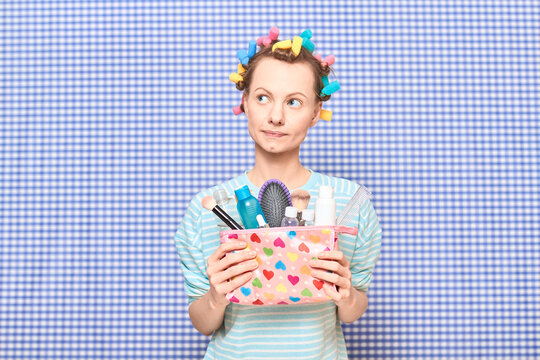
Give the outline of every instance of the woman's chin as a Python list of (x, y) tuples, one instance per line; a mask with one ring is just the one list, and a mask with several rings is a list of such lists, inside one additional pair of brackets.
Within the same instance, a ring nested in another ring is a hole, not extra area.
[(263, 151), (270, 155), (277, 156), (282, 156), (288, 154), (297, 154), (297, 150), (296, 152), (295, 149), (275, 146), (266, 146), (261, 148), (262, 150)]

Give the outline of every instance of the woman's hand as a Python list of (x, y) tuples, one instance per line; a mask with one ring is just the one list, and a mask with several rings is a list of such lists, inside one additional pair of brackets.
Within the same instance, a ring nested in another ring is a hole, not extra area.
[[(246, 248), (247, 243), (239, 241), (231, 241), (220, 245), (216, 251), (207, 259), (207, 274), (210, 282), (209, 299), (210, 303), (215, 307), (224, 307), (230, 302), (226, 298), (226, 294), (240, 287), (246, 283), (252, 278), (254, 269), (258, 268), (258, 264), (255, 259), (257, 253), (253, 251), (238, 251)], [(230, 252), (237, 251), (234, 253)]]
[[(368, 305), (367, 294), (352, 287), (350, 265), (341, 251), (336, 250), (334, 251), (325, 251), (318, 254), (317, 259), (311, 260), (309, 264), (312, 268), (311, 275), (315, 278), (326, 281), (323, 288), (326, 294), (333, 299), (338, 308), (338, 318), (345, 323), (351, 323), (355, 321), (365, 313)], [(330, 284), (337, 286), (337, 292)]]
[[(349, 303), (352, 298), (352, 290), (350, 265), (342, 252), (337, 250), (332, 251), (324, 251), (318, 254), (317, 259), (313, 259), (308, 263), (312, 267), (311, 274), (314, 278), (326, 281), (323, 288), (326, 294), (333, 299), (337, 306)], [(334, 284), (337, 288), (337, 292), (330, 284)]]
[(209, 336), (222, 325), (226, 307), (229, 303), (226, 297), (227, 293), (243, 285), (252, 278), (252, 271), (258, 267), (257, 261), (253, 260), (257, 255), (251, 251), (243, 251), (247, 246), (246, 242), (232, 241), (220, 245), (212, 255), (207, 259), (207, 273), (210, 284), (210, 289), (200, 298), (192, 302), (188, 309), (191, 321), (196, 329), (205, 335)]

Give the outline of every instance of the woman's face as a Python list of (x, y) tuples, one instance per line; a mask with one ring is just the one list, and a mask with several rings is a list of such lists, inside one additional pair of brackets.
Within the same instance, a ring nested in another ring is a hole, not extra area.
[(263, 58), (257, 65), (252, 76), (249, 93), (244, 93), (244, 108), (248, 121), (248, 128), (250, 135), (259, 149), (269, 153), (280, 154), (297, 150), (307, 135), (308, 129), (316, 124), (319, 118), (322, 102), (318, 101), (313, 90), (315, 82), (313, 71), (308, 63), (289, 63), (271, 58)]

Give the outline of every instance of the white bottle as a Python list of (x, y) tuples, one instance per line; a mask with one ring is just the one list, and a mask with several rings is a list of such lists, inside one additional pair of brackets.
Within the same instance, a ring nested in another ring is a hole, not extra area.
[(315, 204), (315, 226), (327, 225), (331, 226), (336, 224), (336, 204), (335, 200), (333, 196), (333, 187), (326, 185), (321, 185), (319, 189), (319, 196)]
[(269, 228), (269, 226), (266, 222), (263, 216), (259, 214), (256, 217), (257, 223), (258, 221), (259, 228)]
[(282, 227), (298, 226), (299, 223), (297, 219), (297, 210), (295, 207), (291, 206), (287, 206), (285, 210), (285, 217), (282, 219), (281, 226)]
[(300, 221), (299, 225), (302, 226), (313, 226), (314, 224), (314, 210), (312, 209), (306, 209), (302, 211), (302, 218)]

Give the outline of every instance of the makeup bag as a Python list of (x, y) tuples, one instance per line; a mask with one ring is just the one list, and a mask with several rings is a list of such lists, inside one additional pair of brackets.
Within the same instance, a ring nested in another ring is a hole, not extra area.
[(323, 290), (324, 281), (313, 278), (308, 263), (313, 258), (321, 251), (338, 250), (338, 234), (343, 233), (355, 235), (359, 232), (356, 227), (335, 226), (297, 226), (293, 227), (279, 227), (255, 229), (233, 230), (220, 231), (220, 238), (222, 243), (234, 240), (245, 241), (248, 245), (243, 251), (251, 250), (256, 251), (259, 266), (254, 272), (255, 276), (247, 283), (241, 287), (227, 294), (227, 299), (234, 303), (242, 305), (269, 305), (284, 304), (282, 305), (327, 301), (331, 300)]

